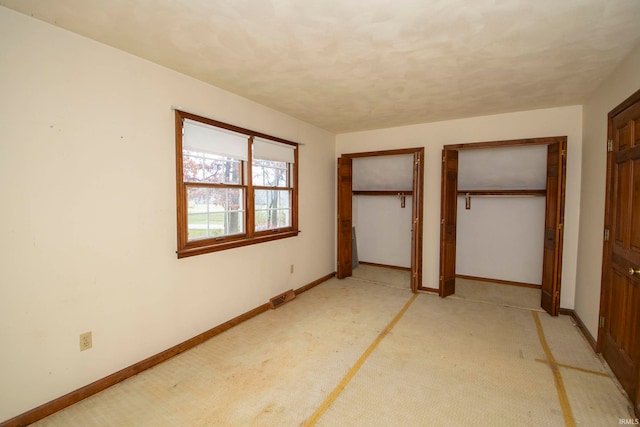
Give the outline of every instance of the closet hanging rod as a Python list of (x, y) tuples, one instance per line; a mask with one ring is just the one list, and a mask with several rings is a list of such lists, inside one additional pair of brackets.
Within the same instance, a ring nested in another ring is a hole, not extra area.
[(353, 190), (352, 193), (354, 195), (380, 196), (396, 196), (403, 195), (408, 196), (412, 195), (412, 190)]
[(502, 197), (506, 196), (521, 197), (525, 196), (542, 197), (546, 196), (546, 189), (541, 189), (539, 190), (458, 190), (457, 192), (458, 196), (488, 197)]

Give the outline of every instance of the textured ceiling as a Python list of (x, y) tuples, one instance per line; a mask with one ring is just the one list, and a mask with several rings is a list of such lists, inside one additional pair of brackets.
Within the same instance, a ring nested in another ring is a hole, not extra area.
[(168, 67), (266, 105), (333, 132), (344, 132), (581, 103), (640, 41), (640, 0), (239, 0), (0, 0), (0, 4)]

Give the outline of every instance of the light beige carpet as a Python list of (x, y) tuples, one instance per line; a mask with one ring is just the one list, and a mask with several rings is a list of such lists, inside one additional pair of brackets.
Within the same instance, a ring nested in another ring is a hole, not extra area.
[(456, 282), (455, 297), (470, 300), (505, 306), (529, 309), (543, 311), (541, 308), (541, 289), (501, 284), (489, 282), (457, 278)]
[(374, 282), (378, 284), (406, 290), (410, 290), (411, 282), (411, 275), (410, 271), (363, 264), (359, 264), (357, 268), (353, 269), (351, 278), (365, 281)]
[[(562, 405), (549, 361), (539, 339), (533, 311), (420, 293), (403, 313), (412, 296), (409, 290), (376, 283), (371, 277), (328, 281), (297, 297), (290, 303), (260, 315), (176, 357), (37, 423), (46, 426), (303, 426), (315, 412), (318, 426), (514, 426), (566, 426), (566, 409)], [(618, 425), (619, 418), (629, 418), (628, 401), (608, 375), (607, 370), (566, 315), (555, 318), (536, 312), (549, 346), (558, 366), (575, 424), (583, 426)], [(346, 377), (350, 381), (335, 389)], [(386, 329), (395, 317), (393, 328)]]

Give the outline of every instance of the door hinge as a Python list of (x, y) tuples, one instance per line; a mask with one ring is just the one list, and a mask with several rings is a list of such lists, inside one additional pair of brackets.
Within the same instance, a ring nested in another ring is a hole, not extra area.
[(613, 150), (613, 140), (609, 139), (607, 142), (607, 150), (608, 152), (612, 152)]
[(561, 150), (560, 156), (561, 155), (563, 157), (567, 156), (566, 155), (566, 150)]
[(445, 223), (445, 219), (441, 219), (441, 225), (444, 225)]
[(605, 322), (605, 318), (604, 316), (600, 316), (599, 322), (599, 326), (600, 328), (604, 328)]
[(604, 241), (609, 241), (609, 235), (610, 233), (608, 228), (607, 227), (604, 231)]

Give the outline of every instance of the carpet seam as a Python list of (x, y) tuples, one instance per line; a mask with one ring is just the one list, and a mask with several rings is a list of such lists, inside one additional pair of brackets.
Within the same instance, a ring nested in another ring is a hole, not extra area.
[(567, 394), (557, 361), (553, 355), (544, 335), (544, 331), (537, 312), (532, 311), (532, 315), (535, 323), (540, 343), (548, 360), (548, 365), (552, 371), (557, 392), (566, 427), (575, 427), (576, 424), (568, 398)]
[[(578, 367), (569, 365), (563, 364), (558, 363), (557, 365), (560, 367), (564, 368), (594, 375), (610, 378), (610, 377), (607, 373)], [(545, 364), (549, 364), (550, 362), (548, 360), (538, 359), (536, 357), (535, 361), (541, 363)]]
[(330, 394), (303, 425), (306, 427), (314, 426), (317, 422), (337, 398), (373, 352), (385, 337), (395, 326), (403, 316), (419, 294), (415, 293), (385, 328), (369, 346)]

